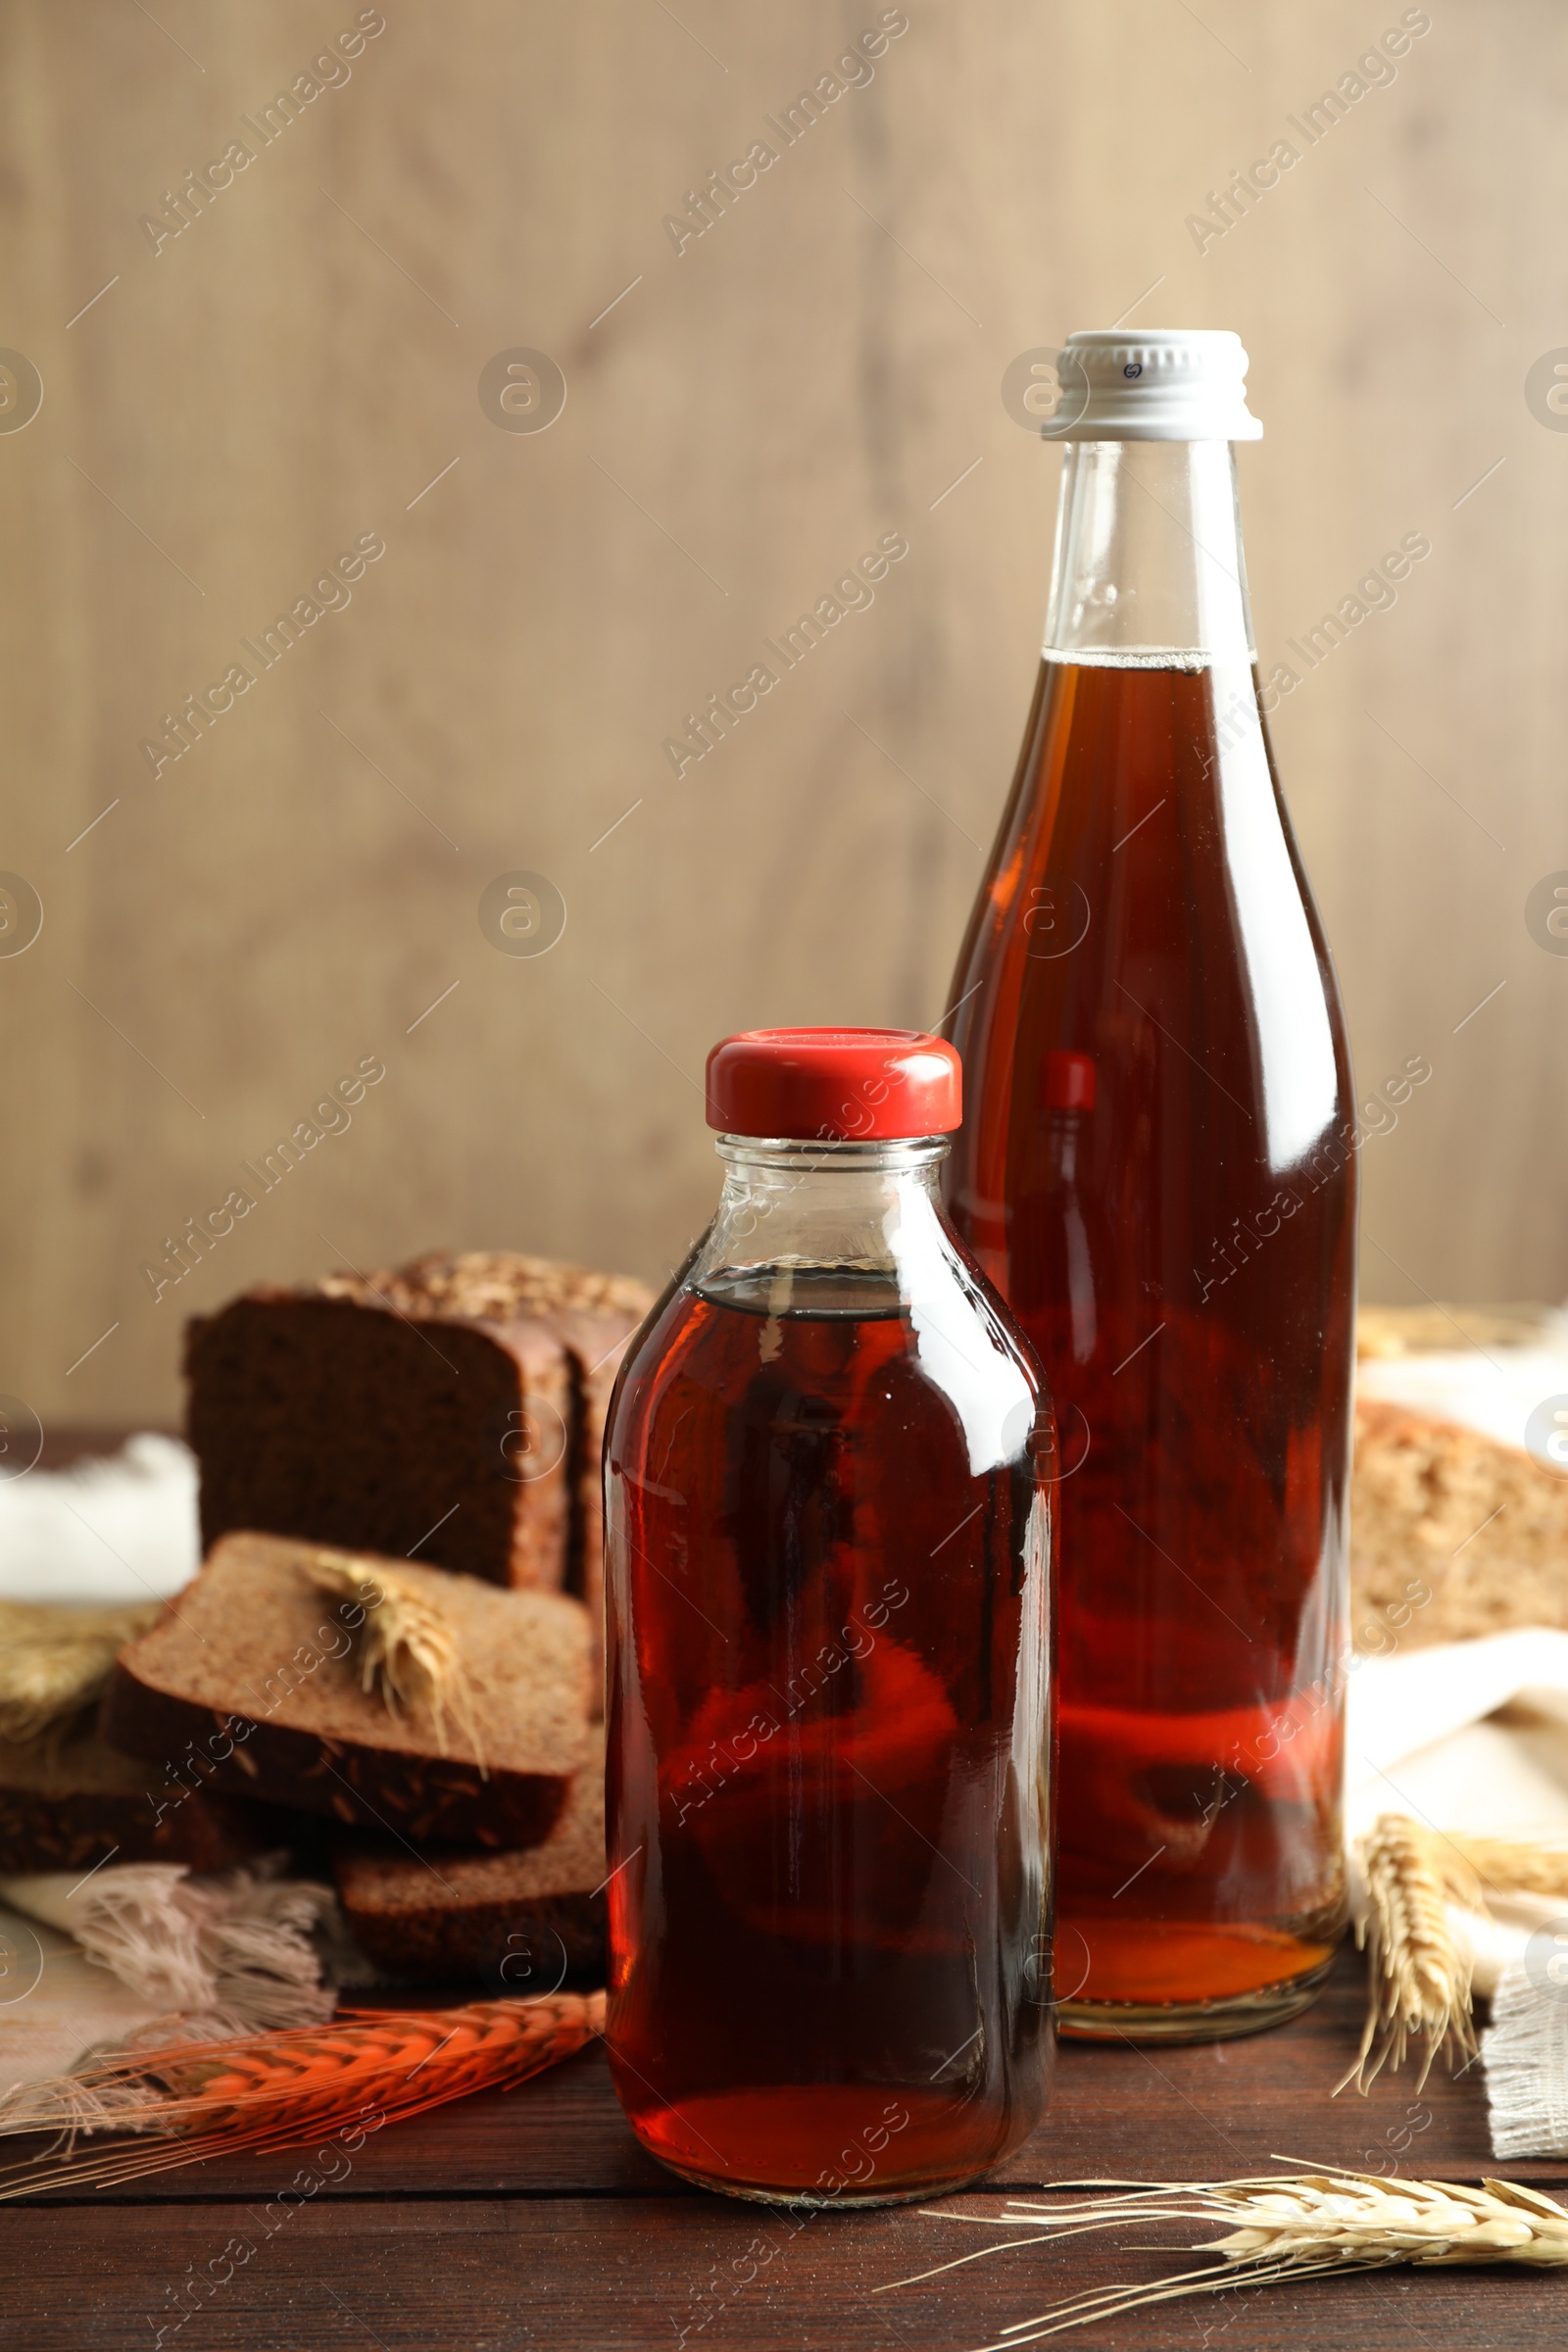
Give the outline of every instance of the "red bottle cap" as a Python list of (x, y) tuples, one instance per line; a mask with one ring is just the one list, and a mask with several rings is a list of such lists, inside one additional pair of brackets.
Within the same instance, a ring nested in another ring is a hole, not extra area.
[(1072, 1051), (1054, 1050), (1047, 1054), (1045, 1063), (1044, 1100), (1047, 1108), (1093, 1110), (1096, 1099), (1096, 1066), (1092, 1056)]
[(707, 1119), (710, 1127), (729, 1134), (837, 1141), (911, 1138), (952, 1133), (961, 1125), (961, 1062), (954, 1047), (932, 1036), (913, 1031), (807, 1028), (753, 1031), (723, 1039), (710, 1054), (707, 1068)]

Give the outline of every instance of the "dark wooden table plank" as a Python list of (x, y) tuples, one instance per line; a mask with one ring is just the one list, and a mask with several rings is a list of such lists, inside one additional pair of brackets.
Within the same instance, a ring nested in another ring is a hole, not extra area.
[[(283, 2208), (269, 2237), (263, 2205), (170, 2208), (151, 2213), (35, 2212), (7, 2216), (0, 2344), (20, 2352), (329, 2352), (438, 2346), (466, 2352), (536, 2345), (596, 2352), (908, 2352), (983, 2345), (1061, 2294), (1113, 2281), (1155, 2278), (1186, 2267), (1182, 2258), (1080, 2239), (1070, 2249), (1011, 2251), (895, 2294), (875, 2290), (970, 2247), (977, 2232), (913, 2210), (789, 2218), (723, 2199), (669, 2197), (638, 2200), (388, 2201)], [(1150, 2311), (1064, 2340), (1115, 2351), (1226, 2343), (1238, 2352), (1419, 2352), (1422, 2345), (1557, 2350), (1568, 2333), (1568, 2278), (1547, 2275), (1446, 2273), (1326, 2280)]]
[[(998, 2186), (1034, 2186), (1081, 2176), (1213, 2178), (1267, 2171), (1274, 2154), (1372, 2171), (1403, 2170), (1472, 2180), (1497, 2168), (1489, 2144), (1484, 2087), (1479, 2067), (1457, 2081), (1437, 2069), (1419, 2096), (1410, 2076), (1382, 2079), (1365, 2100), (1352, 2089), (1331, 2095), (1356, 2048), (1362, 2015), (1364, 1964), (1348, 1950), (1315, 2009), (1281, 2030), (1241, 2042), (1177, 2047), (1063, 2043), (1052, 2105), (1040, 2130), (992, 2179)], [(640, 2197), (687, 2193), (633, 2139), (614, 2098), (602, 2049), (596, 2046), (514, 2092), (468, 2099), (385, 2131), (367, 2142), (350, 2181), (325, 2195), (610, 2194)], [(160, 2177), (122, 2198), (248, 2197), (274, 2178), (276, 2161), (246, 2158)], [(1513, 2178), (1568, 2181), (1568, 2160), (1511, 2163)]]

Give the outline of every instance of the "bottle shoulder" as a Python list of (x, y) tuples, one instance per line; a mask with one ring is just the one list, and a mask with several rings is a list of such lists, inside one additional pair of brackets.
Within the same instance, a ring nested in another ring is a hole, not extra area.
[(829, 1421), (855, 1448), (906, 1447), (911, 1432), (956, 1429), (972, 1475), (1021, 1457), (1052, 1424), (1044, 1373), (1024, 1334), (946, 1220), (929, 1220), (940, 1239), (893, 1266), (761, 1262), (748, 1267), (688, 1271), (643, 1333), (621, 1373), (607, 1433), (607, 1460), (612, 1468), (657, 1458), (664, 1434), (692, 1415), (705, 1423), (764, 1424), (781, 1433)]
[[(1035, 1118), (1045, 1054), (1065, 1047), (1092, 1058), (1121, 1104), (1133, 1094), (1169, 1092), (1157, 1070), (1174, 1058), (1169, 1085), (1193, 1097), (1193, 1125), (1210, 1130), (1219, 1149), (1255, 1155), (1273, 1169), (1292, 1164), (1337, 1125), (1350, 1109), (1348, 1054), (1337, 983), (1280, 793), (1252, 672), (1239, 663), (1154, 670), (1046, 662), (1015, 787), (990, 858), (953, 993), (958, 1003), (949, 1033), (964, 1059), (967, 1101), (973, 1107), (1005, 1096), (1024, 1119)], [(972, 1114), (955, 1156), (971, 1158), (976, 1141)]]

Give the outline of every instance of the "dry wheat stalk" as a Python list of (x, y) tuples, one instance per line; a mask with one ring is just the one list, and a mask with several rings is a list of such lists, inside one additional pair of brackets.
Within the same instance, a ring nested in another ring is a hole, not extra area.
[(0, 1740), (28, 1745), (65, 1731), (99, 1699), (109, 1678), (117, 1651), (126, 1642), (149, 1629), (163, 1613), (159, 1603), (96, 1609), (45, 1603), (0, 1602)]
[(1449, 2045), (1473, 2059), (1477, 2047), (1471, 2014), (1473, 1962), (1452, 1932), (1446, 1908), (1451, 1899), (1481, 1916), (1486, 1912), (1479, 1881), (1453, 1846), (1407, 1817), (1392, 1813), (1381, 1816), (1355, 1846), (1366, 1886), (1366, 1904), (1357, 1923), (1357, 1942), (1369, 1952), (1368, 2014), (1357, 2060), (1336, 2088), (1353, 2080), (1364, 2093), (1386, 2063), (1396, 2072), (1412, 2040), (1426, 2052), (1417, 2087), (1423, 2086), (1439, 2052)]
[(1368, 1895), (1357, 1928), (1358, 1942), (1370, 1946), (1368, 2017), (1357, 2061), (1338, 2087), (1354, 2079), (1364, 2093), (1387, 2061), (1396, 2072), (1411, 2040), (1426, 2047), (1419, 2088), (1440, 2050), (1451, 2042), (1455, 2052), (1473, 2058), (1477, 2046), (1470, 2018), (1472, 1964), (1467, 1941), (1455, 1936), (1447, 1914), (1450, 1903), (1480, 1919), (1489, 1917), (1487, 1896), (1514, 1893), (1568, 1894), (1568, 1849), (1434, 1832), (1406, 1816), (1386, 1813), (1356, 1844)]
[(375, 1690), (393, 1714), (401, 1704), (430, 1706), (439, 1751), (445, 1755), (445, 1708), (452, 1703), (483, 1773), (483, 1756), (460, 1653), (449, 1622), (413, 1580), (377, 1563), (373, 1569), (344, 1554), (319, 1549), (305, 1573), (318, 1592), (361, 1604), (365, 1612), (358, 1642), (362, 1690)]
[(1568, 1896), (1568, 1849), (1497, 1839), (1450, 1835), (1445, 1841), (1450, 1850), (1481, 1883), (1484, 1890), (1500, 1894), (1522, 1892)]
[[(265, 2152), (305, 2145), (356, 2122), (367, 2132), (484, 2088), (507, 2089), (572, 2053), (604, 2029), (605, 1994), (559, 1992), (541, 1999), (481, 2001), (444, 2010), (347, 2013), (319, 2027), (259, 2033), (211, 2042), (157, 2043), (150, 2037), (172, 2021), (162, 2019), (113, 2056), (85, 2059), (73, 2075), (19, 2084), (0, 2098), (0, 2134), (55, 2130), (61, 2136), (45, 2154), (0, 2172), (0, 2202), (70, 2186), (110, 2186), (247, 2148)], [(102, 2149), (75, 2156), (77, 2139), (99, 2133), (119, 2135)]]
[(929, 2217), (1028, 2232), (893, 2284), (907, 2285), (990, 2254), (1048, 2237), (1068, 2237), (1127, 2225), (1188, 2220), (1226, 2226), (1228, 2233), (1191, 2249), (1219, 2255), (1219, 2264), (1203, 2272), (1171, 2276), (1141, 2285), (1117, 2284), (1070, 2296), (1004, 2329), (1001, 2342), (979, 2352), (999, 2352), (1152, 2304), (1255, 2285), (1403, 2265), (1568, 2265), (1568, 2211), (1536, 2189), (1493, 2179), (1476, 2187), (1420, 2180), (1390, 2181), (1375, 2176), (1328, 2169), (1271, 2177), (1184, 2184), (1067, 2182), (1062, 2187), (1117, 2192), (1047, 2205), (1035, 2200), (1009, 2200), (999, 2216), (932, 2212)]

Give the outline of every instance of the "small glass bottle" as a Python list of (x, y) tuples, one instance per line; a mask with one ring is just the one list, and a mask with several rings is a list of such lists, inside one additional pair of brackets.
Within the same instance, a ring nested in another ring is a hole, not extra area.
[(960, 1114), (958, 1058), (950, 1046), (912, 1032), (765, 1031), (725, 1040), (709, 1059), (708, 1103), (725, 1177), (715, 1219), (626, 1354), (607, 1428), (609, 2056), (618, 2095), (642, 2143), (685, 2179), (741, 2196), (839, 2205), (886, 2203), (953, 2188), (995, 2165), (1021, 2141), (1043, 2111), (1052, 2050), (1048, 1839), (1054, 1423), (1040, 1372), (1015, 1324), (944, 1221), (935, 1183)]
[[(1346, 1032), (1334, 973), (1276, 778), (1264, 716), (1293, 679), (1256, 677), (1231, 443), (1258, 436), (1245, 399), (1246, 353), (1230, 333), (1075, 334), (1061, 356), (1067, 450), (1043, 662), (1017, 771), (951, 990), (971, 1109), (944, 1177), (954, 1222), (1035, 1344), (1061, 1414), (1058, 1932), (1063, 2030), (1192, 2038), (1247, 2032), (1293, 2014), (1322, 1982), (1346, 1917), (1340, 1806), (1347, 1619), (1346, 1519), (1354, 1274), (1355, 1131)], [(1094, 1095), (1067, 1113), (1068, 1070)]]

